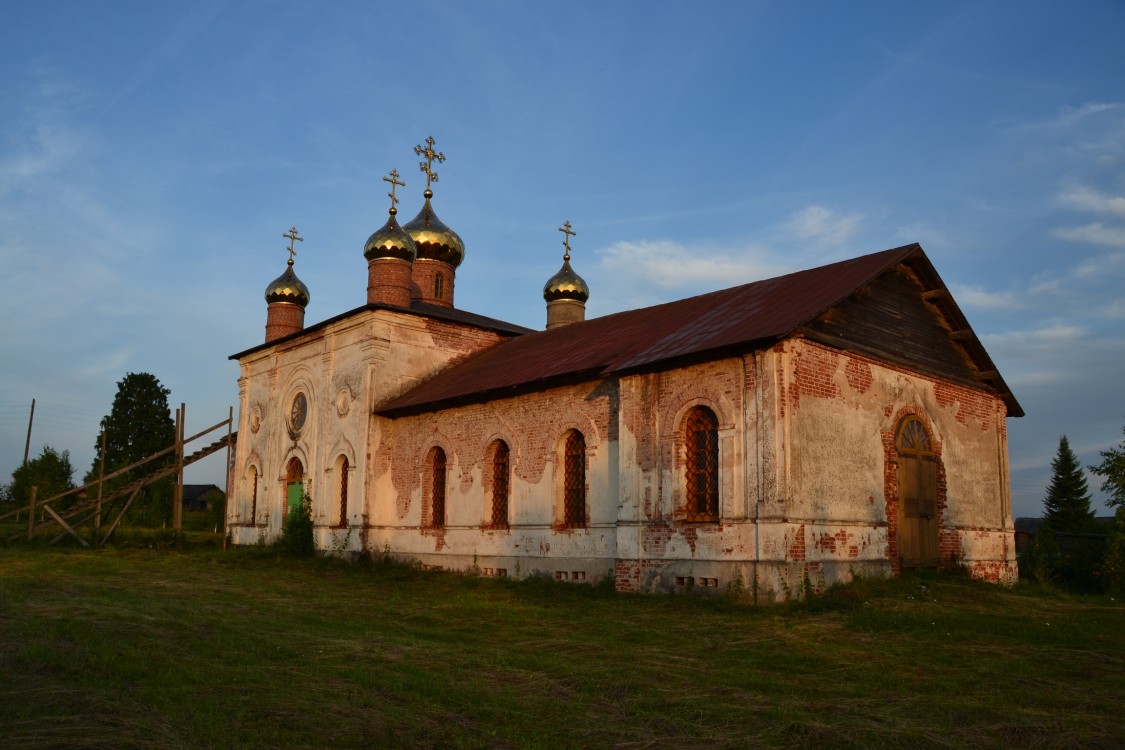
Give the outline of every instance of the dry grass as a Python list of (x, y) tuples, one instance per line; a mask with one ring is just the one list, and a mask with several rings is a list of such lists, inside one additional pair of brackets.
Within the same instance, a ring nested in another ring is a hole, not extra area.
[(622, 596), (601, 588), (541, 582), (513, 583), (330, 560), (291, 560), (258, 550), (184, 553), (129, 551), (78, 552), (8, 548), (0, 554), (0, 748), (153, 747), (713, 748), (774, 747), (1122, 747), (1125, 742), (1125, 608), (1110, 600), (1007, 589), (952, 578), (863, 581), (804, 605), (761, 607), (684, 597)]

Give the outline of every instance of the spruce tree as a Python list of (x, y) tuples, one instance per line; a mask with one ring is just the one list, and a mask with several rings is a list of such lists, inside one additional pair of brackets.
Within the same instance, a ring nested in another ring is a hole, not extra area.
[(1071, 449), (1067, 438), (1064, 434), (1060, 439), (1057, 453), (1051, 464), (1053, 473), (1044, 503), (1044, 520), (1053, 531), (1064, 533), (1087, 533), (1094, 530), (1095, 516), (1091, 506), (1091, 499), (1084, 474), (1077, 457)]

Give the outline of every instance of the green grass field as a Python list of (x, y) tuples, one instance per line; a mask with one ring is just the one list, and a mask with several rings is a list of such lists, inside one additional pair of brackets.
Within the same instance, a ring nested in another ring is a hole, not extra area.
[(518, 583), (327, 559), (293, 560), (259, 549), (187, 552), (83, 551), (12, 547), (0, 549), (0, 748), (532, 747), (715, 748), (760, 747), (1125, 747), (1125, 607), (1109, 598), (1084, 598), (986, 585), (951, 576), (858, 582), (804, 604), (760, 606), (691, 597), (617, 595), (605, 588), (540, 581)]

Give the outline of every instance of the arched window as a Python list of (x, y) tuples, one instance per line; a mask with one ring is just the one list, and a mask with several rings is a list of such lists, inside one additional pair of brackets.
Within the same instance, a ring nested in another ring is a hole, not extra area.
[(489, 527), (496, 529), (507, 529), (509, 524), (508, 513), (510, 486), (510, 448), (504, 440), (498, 440), (493, 444), (492, 455), (492, 503)]
[(434, 447), (430, 452), (428, 464), (429, 482), (429, 493), (430, 497), (428, 518), (423, 518), (423, 524), (431, 528), (444, 528), (446, 516), (445, 511), (446, 489), (446, 456), (444, 450), (439, 447)]
[(898, 549), (902, 564), (906, 568), (934, 566), (939, 562), (939, 532), (937, 518), (938, 461), (930, 433), (921, 419), (910, 414), (900, 423), (896, 437), (898, 468)]
[(348, 517), (347, 513), (348, 501), (349, 462), (346, 456), (341, 455), (337, 461), (336, 470), (338, 477), (337, 481), (338, 515), (338, 526), (342, 527), (346, 526)]
[(256, 525), (256, 505), (258, 485), (258, 472), (256, 467), (252, 465), (249, 468), (246, 480), (246, 490), (249, 497), (248, 508), (248, 519), (246, 522), (250, 525)]
[(719, 518), (718, 466), (719, 462), (718, 439), (718, 419), (708, 407), (698, 406), (689, 410), (684, 420), (685, 460), (685, 520), (691, 522), (717, 522)]
[(441, 272), (435, 275), (434, 284), (434, 296), (438, 299), (443, 299), (445, 282), (444, 276)]
[(567, 528), (580, 528), (586, 526), (586, 448), (584, 436), (576, 430), (571, 430), (566, 435), (563, 453), (563, 526)]

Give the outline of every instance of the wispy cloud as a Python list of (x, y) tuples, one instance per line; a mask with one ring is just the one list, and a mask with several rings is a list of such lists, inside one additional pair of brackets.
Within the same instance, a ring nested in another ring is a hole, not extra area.
[(1059, 197), (1059, 201), (1062, 205), (1079, 210), (1096, 213), (1107, 213), (1119, 216), (1125, 217), (1125, 197), (1119, 196), (1108, 196), (1088, 186), (1082, 185), (1065, 190)]
[(702, 287), (718, 288), (776, 275), (787, 270), (763, 248), (755, 247), (733, 252), (728, 248), (719, 250), (712, 246), (690, 246), (670, 241), (642, 241), (620, 241), (601, 252), (601, 268), (619, 276), (625, 276), (643, 285), (668, 290)]
[(1071, 128), (1093, 116), (1124, 108), (1125, 104), (1118, 102), (1088, 102), (1078, 106), (1064, 106), (1053, 115), (1049, 117), (1036, 120), (1025, 124), (1025, 127), (1036, 129), (1053, 129), (1062, 130)]
[(985, 310), (1012, 310), (1025, 306), (1014, 291), (990, 291), (978, 286), (972, 286), (960, 284), (951, 284), (954, 296), (963, 307)]
[(1105, 317), (1117, 319), (1125, 318), (1125, 300), (1118, 299), (1101, 308), (1100, 314)]
[(822, 246), (828, 246), (841, 244), (857, 233), (864, 218), (863, 213), (842, 214), (814, 204), (793, 214), (786, 228), (800, 240), (806, 241), (811, 240)]
[(1049, 324), (1038, 328), (1012, 331), (995, 334), (987, 334), (981, 338), (986, 345), (1008, 346), (1015, 345), (1026, 347), (1056, 347), (1063, 344), (1068, 345), (1076, 343), (1085, 335), (1085, 330), (1075, 325)]
[(1073, 227), (1061, 227), (1053, 230), (1052, 235), (1063, 240), (1110, 247), (1125, 247), (1125, 226), (1108, 226), (1099, 222), (1094, 222), (1083, 226)]

